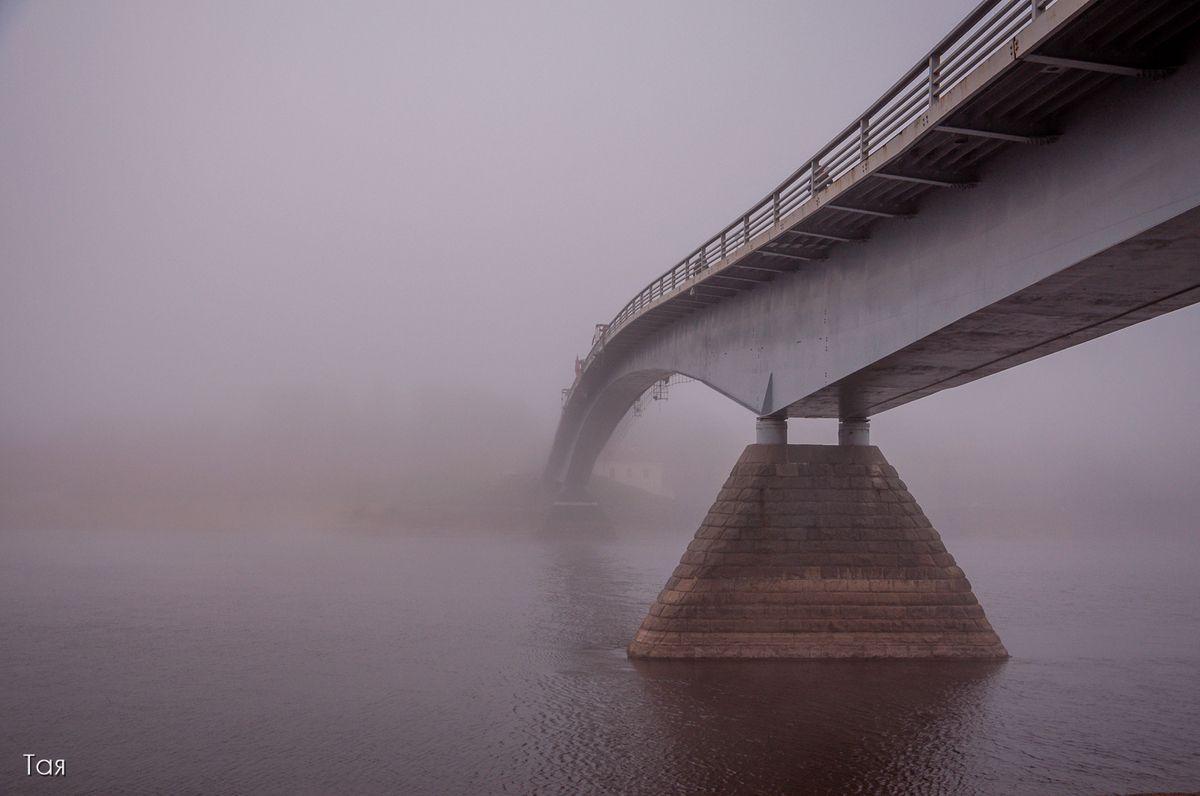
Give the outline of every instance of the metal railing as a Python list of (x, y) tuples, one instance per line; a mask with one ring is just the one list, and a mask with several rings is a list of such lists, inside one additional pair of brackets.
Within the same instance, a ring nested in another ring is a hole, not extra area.
[(989, 57), (1008, 45), (1014, 35), (1026, 27), (1057, 0), (984, 0), (948, 35), (864, 113), (781, 184), (777, 188), (669, 270), (660, 275), (629, 301), (597, 337), (585, 362), (585, 369), (621, 329), (648, 307), (690, 288), (697, 278), (713, 267), (719, 265), (780, 223), (781, 219), (804, 205), (835, 180), (851, 171), (931, 109), (938, 99), (960, 83)]

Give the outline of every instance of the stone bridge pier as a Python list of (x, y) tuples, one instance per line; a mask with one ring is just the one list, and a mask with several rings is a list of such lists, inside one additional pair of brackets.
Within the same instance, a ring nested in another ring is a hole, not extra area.
[(868, 421), (851, 417), (841, 421), (838, 445), (787, 445), (785, 418), (759, 418), (756, 443), (746, 447), (683, 556), (627, 649), (631, 658), (949, 658), (1000, 659), (1008, 656), (972, 591), (970, 583), (911, 494), (878, 447), (869, 444)]

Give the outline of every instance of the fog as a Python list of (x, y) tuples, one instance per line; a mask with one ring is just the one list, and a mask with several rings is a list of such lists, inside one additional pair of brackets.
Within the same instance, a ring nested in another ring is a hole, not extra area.
[[(726, 623), (727, 588), (710, 629), (805, 628), (796, 634), (936, 638), (940, 615), (964, 637), (990, 622), (1012, 660), (630, 661), (625, 646), (655, 620), (655, 602), (739, 453), (754, 437), (754, 415), (699, 382), (680, 383), (624, 420), (604, 457), (662, 468), (658, 495), (599, 477), (590, 484), (612, 528), (547, 528), (543, 468), (576, 358), (631, 295), (760, 198), (863, 111), (978, 1), (514, 2), (109, 1), (85, 3), (0, 1), (0, 683), (0, 792), (35, 792), (26, 760), (66, 763), (59, 793), (764, 793), (1148, 793), (1197, 789), (1200, 517), (1200, 310), (1192, 307), (873, 417), (870, 432), (940, 533), (845, 534), (810, 546), (831, 564), (762, 596), (762, 609)], [(835, 421), (792, 421), (792, 442), (834, 443)]]
[[(938, 0), (920, 3), (295, 3), (6, 3), (0, 14), (0, 440), (0, 527), (397, 524), (414, 501), (429, 509), (419, 522), (437, 524), (437, 508), (500, 499), (494, 485), (529, 481), (544, 461), (575, 356), (586, 353), (594, 323), (607, 321), (635, 291), (772, 187), (872, 101), (974, 5), (974, 0)], [(1190, 309), (881, 415), (872, 434), (940, 526), (978, 532), (1191, 534), (1200, 511), (1198, 312)], [(753, 431), (753, 416), (700, 384), (683, 384), (628, 425), (623, 440), (664, 463), (683, 513), (698, 516)], [(832, 442), (832, 421), (793, 423), (792, 441)]]

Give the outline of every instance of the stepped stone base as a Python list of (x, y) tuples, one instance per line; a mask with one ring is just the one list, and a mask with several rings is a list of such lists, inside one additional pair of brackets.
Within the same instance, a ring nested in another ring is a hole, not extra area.
[(997, 659), (1008, 657), (964, 575), (895, 471), (875, 446), (749, 445), (742, 454), (695, 537), (628, 648), (631, 658), (946, 658)]

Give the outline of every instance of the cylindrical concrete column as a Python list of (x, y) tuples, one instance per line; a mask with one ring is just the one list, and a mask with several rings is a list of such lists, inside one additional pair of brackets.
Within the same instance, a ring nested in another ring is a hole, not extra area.
[(870, 446), (869, 433), (869, 418), (841, 418), (839, 422), (838, 437), (839, 446)]
[(787, 445), (787, 421), (786, 417), (777, 418), (773, 417), (758, 417), (756, 423), (756, 443), (768, 445)]

